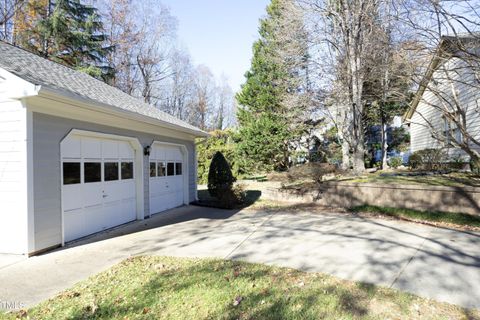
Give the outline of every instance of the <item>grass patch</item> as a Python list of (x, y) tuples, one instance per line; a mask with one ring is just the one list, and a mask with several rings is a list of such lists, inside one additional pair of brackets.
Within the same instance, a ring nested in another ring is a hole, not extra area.
[(393, 184), (409, 184), (418, 185), (416, 184), (425, 185), (437, 186), (460, 187), (480, 187), (480, 178), (475, 175), (467, 173), (456, 173), (432, 175), (396, 175), (383, 172), (377, 172), (368, 175), (356, 178), (340, 178), (337, 180), (359, 183), (370, 183)]
[(417, 221), (424, 221), (428, 222), (441, 223), (463, 226), (475, 227), (480, 228), (480, 217), (469, 214), (461, 213), (451, 213), (435, 211), (421, 211), (410, 209), (395, 208), (366, 205), (362, 205), (350, 209), (351, 212), (358, 213), (369, 213), (380, 214), (392, 217), (412, 220)]
[(295, 270), (234, 261), (161, 257), (137, 257), (128, 259), (108, 270), (79, 283), (56, 297), (22, 313), (3, 315), (7, 320), (22, 315), (37, 319), (304, 319), (474, 319), (480, 316), (477, 310), (466, 310), (456, 306), (424, 299), (417, 296), (367, 284), (345, 281), (319, 273), (306, 273)]

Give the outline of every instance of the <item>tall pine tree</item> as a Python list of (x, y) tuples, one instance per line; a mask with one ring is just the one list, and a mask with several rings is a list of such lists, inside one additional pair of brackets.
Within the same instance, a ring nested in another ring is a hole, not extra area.
[(303, 21), (294, 0), (273, 0), (267, 8), (267, 17), (261, 20), (259, 31), (260, 39), (253, 44), (253, 56), (250, 69), (245, 75), (246, 81), (241, 90), (236, 97), (240, 106), (237, 115), (239, 127), (237, 138), (237, 148), (243, 161), (243, 167), (248, 172), (256, 171), (283, 170), (288, 168), (291, 145), (292, 140), (300, 135), (302, 131), (302, 121), (298, 121), (305, 107), (305, 101), (296, 98), (306, 92), (305, 87), (298, 79), (305, 74), (305, 66), (307, 54), (306, 46), (298, 42), (306, 39), (298, 34), (293, 35), (292, 30), (303, 30)]
[(106, 65), (106, 55), (111, 48), (105, 45), (107, 37), (103, 32), (103, 26), (96, 8), (84, 4), (79, 0), (28, 0), (18, 14), (15, 22), (16, 28), (14, 37), (15, 44), (44, 57), (85, 72), (98, 78), (108, 79), (112, 74), (112, 70)]

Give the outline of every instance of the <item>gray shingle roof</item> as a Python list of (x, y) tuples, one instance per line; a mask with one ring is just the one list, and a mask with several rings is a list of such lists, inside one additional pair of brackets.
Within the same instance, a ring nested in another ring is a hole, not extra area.
[(121, 109), (129, 111), (174, 125), (200, 135), (206, 135), (203, 131), (146, 103), (86, 74), (48, 60), (22, 49), (0, 41), (0, 67), (13, 74), (31, 83), (72, 94), (80, 96), (82, 98)]

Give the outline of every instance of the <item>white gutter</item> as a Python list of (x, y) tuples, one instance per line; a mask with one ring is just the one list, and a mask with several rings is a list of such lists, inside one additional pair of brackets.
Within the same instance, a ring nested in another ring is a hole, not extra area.
[(123, 109), (107, 104), (95, 101), (95, 100), (78, 95), (64, 90), (60, 90), (41, 85), (38, 96), (48, 98), (53, 98), (67, 100), (68, 103), (87, 109), (94, 111), (100, 111), (127, 119), (133, 119), (142, 122), (190, 134), (197, 137), (208, 137), (209, 134), (199, 129), (195, 130), (174, 124), (148, 116), (140, 114), (136, 112)]
[(126, 119), (133, 120), (149, 124), (186, 133), (196, 137), (208, 137), (209, 134), (199, 129), (195, 130), (171, 123), (132, 111), (127, 110), (116, 107), (87, 98), (81, 96), (64, 90), (60, 90), (45, 86), (35, 85), (1, 68), (0, 69), (0, 76), (8, 80), (8, 98), (15, 99), (20, 99), (37, 96), (51, 99), (77, 106), (81, 108), (88, 109), (94, 111), (99, 111)]

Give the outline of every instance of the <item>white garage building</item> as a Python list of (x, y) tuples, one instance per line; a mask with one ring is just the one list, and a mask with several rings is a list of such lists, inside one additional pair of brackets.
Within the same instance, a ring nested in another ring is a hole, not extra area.
[(205, 132), (184, 122), (85, 74), (47, 60), (0, 41), (0, 253), (34, 254), (91, 234), (192, 202), (196, 197), (196, 159), (194, 138), (208, 136)]

